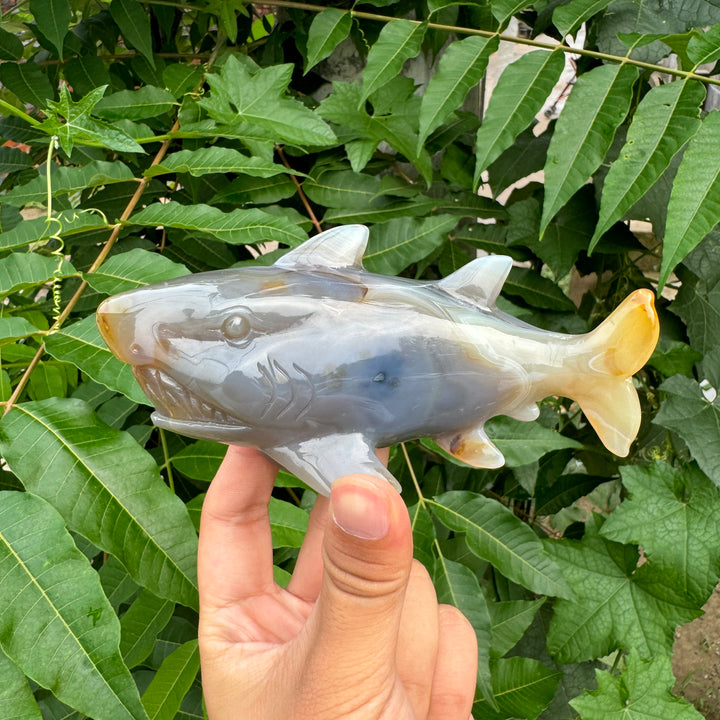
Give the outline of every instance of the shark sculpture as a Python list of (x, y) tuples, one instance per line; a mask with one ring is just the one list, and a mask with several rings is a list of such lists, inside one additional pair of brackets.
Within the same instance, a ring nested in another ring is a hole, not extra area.
[(635, 290), (596, 330), (581, 336), (542, 331), (499, 311), (494, 304), (511, 267), (511, 258), (500, 256), (478, 258), (439, 282), (421, 282), (369, 273), (361, 265), (369, 231), (362, 225), (348, 225), (323, 232), (286, 254), (272, 266), (231, 269), (187, 276), (110, 297), (99, 306), (96, 317), (103, 337), (115, 356), (128, 363), (155, 408), (152, 419), (157, 426), (192, 437), (257, 447), (319, 492), (327, 495), (335, 478), (355, 471), (381, 475), (397, 486), (397, 482), (376, 457), (374, 448), (428, 435), (453, 456), (476, 467), (497, 468), (505, 461), (484, 431), (484, 422), (500, 413), (528, 422), (539, 417), (537, 402), (553, 394), (575, 399), (607, 448), (617, 455), (626, 456), (640, 426), (640, 405), (631, 377), (645, 364), (657, 342), (659, 328), (651, 290)]

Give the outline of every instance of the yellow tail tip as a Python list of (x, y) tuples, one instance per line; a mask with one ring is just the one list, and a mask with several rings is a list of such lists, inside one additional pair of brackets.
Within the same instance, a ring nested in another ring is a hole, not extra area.
[(639, 289), (630, 294), (602, 324), (593, 332), (594, 340), (604, 346), (603, 361), (605, 373), (624, 378), (632, 376), (644, 366), (652, 354), (659, 338), (659, 320), (655, 309), (653, 292), (646, 289)]

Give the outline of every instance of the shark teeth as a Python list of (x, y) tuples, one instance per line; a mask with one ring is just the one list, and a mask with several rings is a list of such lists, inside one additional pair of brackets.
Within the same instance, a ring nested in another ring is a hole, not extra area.
[(221, 423), (227, 425), (240, 425), (239, 421), (196, 395), (189, 392), (169, 375), (156, 368), (145, 366), (133, 368), (136, 377), (141, 386), (160, 414), (175, 420), (184, 421)]

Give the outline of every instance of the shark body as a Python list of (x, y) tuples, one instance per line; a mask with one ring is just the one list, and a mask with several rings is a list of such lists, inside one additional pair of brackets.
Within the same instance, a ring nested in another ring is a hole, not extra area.
[(257, 447), (324, 495), (337, 477), (353, 472), (378, 474), (397, 484), (377, 458), (374, 449), (418, 437), (432, 436), (445, 450), (473, 466), (500, 467), (505, 459), (483, 431), (484, 422), (500, 413), (525, 421), (538, 418), (537, 402), (549, 395), (564, 395), (577, 401), (609, 450), (626, 456), (640, 425), (640, 405), (630, 377), (644, 365), (658, 340), (658, 324), (651, 291), (639, 290), (628, 297), (602, 325), (587, 335), (569, 335), (539, 330), (497, 310), (494, 304), (512, 264), (510, 258), (499, 256), (480, 257), (439, 282), (421, 282), (369, 273), (361, 268), (368, 230), (362, 226), (345, 226), (321, 233), (267, 267), (252, 267), (197, 274), (116, 295), (104, 301), (98, 310), (100, 332), (115, 355), (129, 364), (156, 409), (151, 418), (156, 425), (188, 436)]

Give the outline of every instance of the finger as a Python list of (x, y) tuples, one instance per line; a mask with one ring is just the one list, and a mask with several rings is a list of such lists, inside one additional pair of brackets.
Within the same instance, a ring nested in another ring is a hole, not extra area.
[[(287, 587), (288, 591), (308, 602), (316, 602), (322, 583), (323, 566), (322, 557), (322, 545), (323, 537), (328, 518), (329, 498), (318, 496), (310, 516), (308, 529), (295, 565), (292, 577)], [(376, 450), (376, 454), (382, 463), (387, 466), (389, 455), (389, 448), (381, 448)]]
[(438, 606), (434, 586), (426, 569), (417, 560), (413, 562), (401, 618), (397, 652), (397, 671), (411, 703), (416, 718), (427, 718), (438, 645)]
[(467, 720), (471, 713), (476, 683), (477, 669), (477, 641), (475, 633), (470, 623), (461, 612), (452, 606), (441, 605), (439, 609), (439, 638), (436, 667), (432, 685), (430, 705), (427, 720)]
[(383, 683), (394, 682), (397, 642), (404, 599), (412, 562), (412, 535), (407, 510), (398, 493), (383, 479), (367, 475), (351, 475), (337, 480), (332, 486), (330, 516), (324, 536), (323, 551), (324, 575), (318, 600), (308, 623), (310, 644), (314, 650), (310, 662), (313, 672), (319, 672), (331, 688), (364, 677), (366, 691), (374, 684), (369, 681), (373, 677)]
[(255, 449), (231, 446), (208, 491), (202, 508), (198, 557), (198, 578), (201, 604), (225, 605), (234, 603), (246, 597), (260, 594), (273, 587), (272, 541), (268, 516), (268, 503), (278, 467)]
[(319, 594), (323, 576), (322, 547), (323, 538), (328, 519), (329, 498), (318, 495), (309, 519), (308, 529), (298, 556), (291, 580), (287, 586), (287, 590), (307, 602), (314, 602)]

